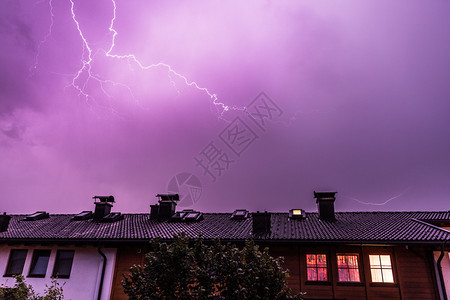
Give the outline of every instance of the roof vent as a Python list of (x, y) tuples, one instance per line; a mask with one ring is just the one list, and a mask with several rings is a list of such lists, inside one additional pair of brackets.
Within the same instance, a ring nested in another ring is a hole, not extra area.
[(121, 220), (125, 217), (119, 212), (114, 212), (112, 213), (111, 213), (102, 218), (100, 221), (101, 222), (109, 223)]
[(72, 219), (73, 220), (85, 220), (93, 218), (93, 214), (92, 211), (83, 211), (80, 213), (75, 215)]
[(93, 197), (95, 206), (94, 219), (96, 221), (100, 221), (100, 220), (111, 212), (111, 207), (112, 207), (115, 200), (113, 196), (95, 196)]
[(12, 216), (6, 215), (6, 212), (4, 212), (3, 215), (0, 215), (0, 232), (4, 232), (7, 231), (11, 217)]
[(253, 234), (257, 234), (270, 233), (271, 231), (271, 217), (270, 213), (266, 212), (262, 213), (258, 212), (252, 214), (252, 224)]
[(23, 219), (25, 221), (32, 221), (44, 219), (49, 218), (49, 213), (48, 213), (44, 211), (38, 211), (28, 216)]
[(94, 196), (93, 199), (97, 199), (100, 201), (98, 202), (110, 203), (114, 203), (115, 201), (114, 197), (112, 195), (110, 196)]
[(151, 207), (151, 212), (150, 217), (152, 220), (155, 219), (163, 219), (167, 220), (171, 218), (175, 213), (176, 205), (177, 205), (177, 201), (179, 201), (179, 195), (177, 194), (158, 194), (155, 196), (159, 198), (158, 202), (159, 204), (149, 206)]
[(248, 210), (244, 209), (238, 209), (234, 211), (231, 217), (231, 219), (236, 220), (242, 220), (247, 218), (249, 214)]
[(179, 195), (177, 194), (157, 194), (156, 197), (160, 198), (159, 202), (164, 201), (179, 201)]
[(289, 212), (289, 218), (292, 219), (303, 219), (307, 216), (305, 216), (305, 211), (302, 209), (291, 209)]
[(335, 220), (335, 216), (334, 203), (336, 199), (335, 196), (336, 192), (315, 192), (314, 190), (314, 197), (316, 198), (316, 202), (318, 207), (319, 217), (322, 220), (334, 221)]

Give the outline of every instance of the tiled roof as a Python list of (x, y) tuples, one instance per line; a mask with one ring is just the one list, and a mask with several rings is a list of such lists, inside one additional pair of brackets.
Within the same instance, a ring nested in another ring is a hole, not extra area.
[(203, 220), (195, 222), (177, 222), (150, 220), (149, 214), (124, 214), (124, 219), (111, 223), (97, 223), (92, 220), (71, 221), (72, 215), (51, 215), (46, 219), (31, 221), (23, 221), (25, 215), (12, 215), (8, 230), (0, 233), (0, 242), (27, 241), (62, 241), (71, 242), (96, 241), (100, 242), (125, 241), (142, 241), (158, 237), (169, 239), (176, 233), (183, 232), (192, 237), (197, 237), (200, 233), (204, 239), (220, 238), (224, 240), (243, 240), (251, 238), (269, 241), (314, 242), (351, 242), (400, 243), (404, 242), (439, 243), (443, 241), (450, 241), (450, 232), (424, 222), (431, 220), (450, 220), (450, 212), (337, 212), (335, 222), (321, 221), (316, 213), (306, 213), (306, 218), (302, 220), (296, 219), (290, 219), (288, 213), (271, 213), (271, 234), (252, 235), (252, 217), (242, 220), (230, 220), (231, 213), (205, 213)]

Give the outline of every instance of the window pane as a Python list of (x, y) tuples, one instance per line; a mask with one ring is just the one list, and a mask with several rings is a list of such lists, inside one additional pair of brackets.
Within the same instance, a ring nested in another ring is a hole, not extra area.
[(338, 255), (337, 257), (338, 267), (342, 267), (344, 268), (348, 267), (348, 265), (347, 260), (345, 256)]
[(395, 282), (394, 281), (392, 271), (392, 269), (384, 269), (382, 270), (383, 278), (384, 282), (391, 283)]
[(359, 276), (359, 269), (349, 269), (350, 278), (349, 281), (358, 282), (360, 281)]
[(45, 276), (48, 263), (50, 255), (51, 250), (35, 250), (33, 256), (32, 264), (31, 267), (30, 272), (30, 276)]
[(307, 274), (308, 280), (312, 281), (316, 281), (317, 279), (317, 272), (316, 268), (307, 268)]
[(306, 255), (307, 259), (307, 266), (316, 266), (316, 255), (314, 254), (308, 254)]
[(72, 250), (59, 250), (57, 254), (57, 258), (56, 258), (53, 276), (60, 277), (69, 277), (70, 275), (73, 259), (74, 255), (74, 251)]
[(18, 275), (22, 273), (28, 250), (11, 250), (10, 256), (9, 258), (8, 267), (5, 275)]
[(391, 263), (390, 256), (388, 255), (380, 255), (381, 264), (383, 267), (387, 267), (389, 268), (391, 267)]
[(318, 280), (321, 281), (327, 281), (327, 269), (325, 268), (318, 268)]
[(351, 256), (346, 256), (348, 260), (348, 266), (351, 267), (356, 268), (358, 267), (357, 256), (353, 255), (349, 255)]
[(338, 273), (339, 281), (349, 281), (349, 278), (348, 269), (338, 269)]
[(322, 267), (326, 268), (327, 266), (326, 259), (326, 255), (324, 254), (318, 254), (317, 257), (317, 265), (318, 267)]
[(369, 255), (370, 265), (372, 267), (378, 266), (379, 268), (380, 264), (380, 259), (379, 255)]
[(382, 273), (381, 274), (381, 269), (371, 269), (371, 272), (372, 282), (383, 282)]

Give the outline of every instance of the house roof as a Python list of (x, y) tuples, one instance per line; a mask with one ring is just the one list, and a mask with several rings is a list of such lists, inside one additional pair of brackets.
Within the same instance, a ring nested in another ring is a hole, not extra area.
[(252, 235), (252, 217), (241, 220), (231, 220), (231, 213), (203, 213), (203, 220), (192, 222), (150, 220), (150, 214), (124, 214), (124, 219), (110, 223), (98, 223), (91, 220), (71, 220), (74, 214), (54, 214), (45, 219), (30, 221), (22, 221), (27, 215), (12, 215), (8, 230), (0, 233), (0, 242), (75, 242), (141, 242), (158, 237), (169, 240), (176, 233), (184, 232), (190, 237), (194, 238), (201, 234), (204, 239), (216, 239), (239, 241), (252, 238), (260, 241), (307, 242), (374, 243), (427, 243), (440, 244), (446, 241), (450, 241), (450, 232), (426, 222), (437, 220), (450, 221), (450, 211), (445, 212), (336, 212), (336, 222), (324, 221), (319, 219), (318, 213), (306, 213), (306, 219), (290, 219), (288, 213), (271, 213), (271, 233)]

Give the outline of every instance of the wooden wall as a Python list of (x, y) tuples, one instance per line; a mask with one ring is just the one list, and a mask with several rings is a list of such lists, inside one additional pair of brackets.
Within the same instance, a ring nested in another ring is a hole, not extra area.
[(123, 279), (123, 274), (128, 273), (131, 266), (136, 265), (144, 265), (144, 257), (146, 250), (141, 247), (119, 247), (117, 253), (117, 257), (114, 276), (113, 284), (111, 294), (111, 299), (124, 300), (128, 299), (128, 298), (123, 291), (123, 288), (121, 282)]
[(430, 252), (423, 248), (411, 247), (408, 250), (403, 247), (395, 247), (395, 253), (400, 287), (402, 294), (402, 299), (438, 299), (437, 295), (435, 275)]
[[(305, 299), (344, 299), (348, 300), (371, 299), (412, 300), (416, 299), (427, 300), (438, 299), (431, 252), (424, 247), (386, 246), (304, 246), (287, 244), (285, 245), (271, 245), (270, 250), (272, 257), (283, 256), (285, 260), (284, 267), (289, 269), (288, 286), (296, 293), (301, 291), (307, 293)], [(119, 247), (117, 254), (117, 259), (112, 292), (112, 299), (127, 299), (121, 284), (122, 274), (127, 272), (132, 264), (143, 264), (145, 249), (137, 247)], [(359, 256), (360, 275), (361, 283), (342, 283), (337, 280), (337, 266), (336, 257), (337, 253), (353, 253)], [(392, 284), (372, 283), (369, 265), (369, 254), (390, 254), (395, 282)], [(306, 257), (307, 253), (327, 253), (328, 273), (329, 282), (308, 282), (306, 271)]]
[[(285, 256), (285, 268), (289, 269), (290, 273), (288, 280), (289, 287), (295, 292), (307, 292), (305, 299), (345, 299), (349, 300), (366, 299), (390, 299), (395, 300), (424, 299), (439, 299), (436, 288), (434, 268), (430, 252), (422, 247), (389, 246), (305, 246), (278, 246), (271, 247), (271, 255), (276, 256)], [(343, 283), (337, 281), (337, 266), (336, 257), (337, 253), (350, 253), (359, 255), (360, 277), (361, 283)], [(372, 283), (369, 265), (369, 254), (387, 254), (391, 256), (394, 279), (395, 283)], [(321, 253), (327, 254), (328, 272), (329, 282), (308, 282), (306, 271), (306, 255), (308, 254)]]

